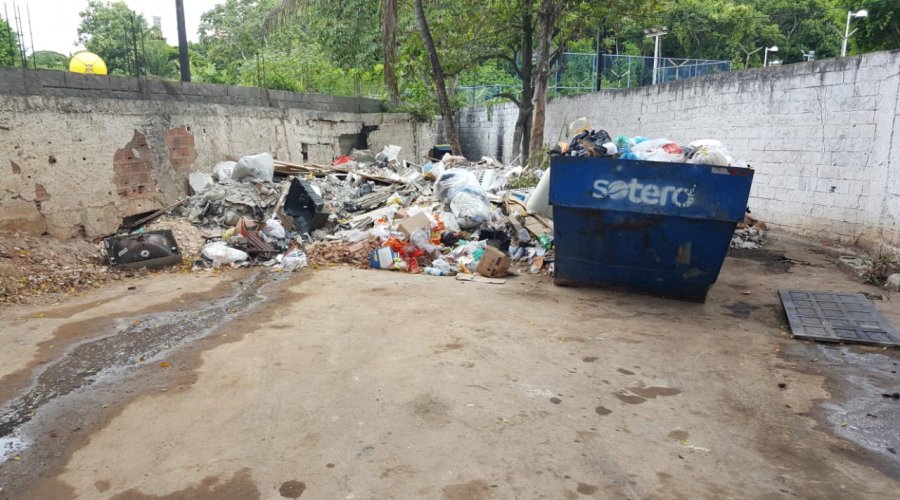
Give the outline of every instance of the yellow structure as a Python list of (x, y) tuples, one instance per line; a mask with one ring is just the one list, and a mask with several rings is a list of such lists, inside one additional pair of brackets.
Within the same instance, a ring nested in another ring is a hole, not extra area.
[(69, 71), (76, 73), (88, 74), (107, 75), (107, 68), (105, 62), (97, 55), (91, 52), (86, 51), (82, 51), (74, 54), (71, 58), (69, 64)]

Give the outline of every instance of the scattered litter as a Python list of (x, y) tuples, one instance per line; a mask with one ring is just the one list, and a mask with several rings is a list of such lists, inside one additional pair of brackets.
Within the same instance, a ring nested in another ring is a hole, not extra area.
[(745, 215), (744, 222), (739, 222), (732, 237), (731, 248), (751, 250), (758, 248), (766, 243), (765, 237), (767, 229), (765, 223)]

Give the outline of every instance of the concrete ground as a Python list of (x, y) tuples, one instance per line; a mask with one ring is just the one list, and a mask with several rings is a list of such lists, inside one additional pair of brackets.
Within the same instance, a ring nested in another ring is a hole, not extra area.
[[(771, 250), (729, 260), (704, 305), (601, 290), (555, 287), (549, 278), (524, 275), (498, 285), (458, 282), (450, 278), (339, 268), (280, 275), (255, 270), (160, 276), (119, 284), (60, 305), (6, 309), (0, 325), (0, 498), (91, 498), (140, 499), (179, 498), (439, 498), (452, 499), (523, 498), (896, 498), (900, 480), (900, 403), (880, 395), (898, 390), (897, 350), (822, 345), (790, 338), (775, 291), (779, 288), (878, 292), (846, 277), (832, 265), (833, 257), (786, 243), (787, 261)], [(896, 299), (874, 301), (895, 326), (900, 324)]]

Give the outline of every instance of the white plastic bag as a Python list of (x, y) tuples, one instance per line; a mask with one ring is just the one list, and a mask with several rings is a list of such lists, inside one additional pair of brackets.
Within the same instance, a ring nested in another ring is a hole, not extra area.
[(281, 261), (281, 265), (285, 271), (291, 271), (308, 266), (308, 260), (306, 254), (301, 250), (299, 248), (293, 247), (285, 254)]
[(223, 241), (217, 241), (204, 246), (202, 250), (202, 255), (207, 258), (213, 261), (215, 266), (226, 265), (247, 260), (250, 256), (243, 251), (230, 247)]
[(392, 145), (386, 145), (381, 152), (376, 155), (376, 160), (386, 162), (397, 161), (401, 148), (400, 146)]
[(236, 162), (230, 161), (225, 161), (216, 164), (214, 168), (214, 173), (218, 181), (222, 182), (227, 179), (231, 179), (234, 168), (236, 166)]
[(449, 203), (451, 210), (462, 230), (475, 228), (491, 219), (491, 206), (487, 196), (474, 174), (470, 171), (462, 169), (449, 169), (441, 176), (435, 184), (435, 191), (438, 198), (445, 204)]
[(641, 142), (632, 146), (632, 152), (636, 155), (639, 160), (663, 162), (684, 163), (685, 159), (684, 150), (676, 143), (667, 139), (654, 139)]
[(693, 153), (687, 161), (687, 163), (720, 166), (728, 166), (734, 164), (734, 160), (729, 153), (721, 141), (707, 139), (691, 142), (690, 146), (695, 149)]
[(238, 180), (247, 177), (251, 177), (259, 181), (272, 182), (274, 175), (274, 161), (272, 156), (267, 152), (255, 155), (245, 156), (240, 159), (235, 166), (232, 173), (232, 179)]
[(265, 234), (273, 238), (277, 239), (281, 239), (285, 238), (286, 234), (285, 229), (279, 220), (274, 218), (266, 221), (266, 224), (262, 231)]

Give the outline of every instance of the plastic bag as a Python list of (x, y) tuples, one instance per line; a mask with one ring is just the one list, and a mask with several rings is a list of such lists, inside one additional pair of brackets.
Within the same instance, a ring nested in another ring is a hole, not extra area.
[(473, 229), (490, 220), (491, 216), (491, 209), (489, 201), (480, 187), (476, 190), (466, 187), (454, 197), (450, 204), (451, 211), (455, 216), (460, 227), (464, 229)]
[(401, 150), (401, 146), (392, 145), (384, 146), (383, 150), (377, 154), (375, 158), (377, 161), (386, 162), (396, 161)]
[(246, 177), (251, 177), (259, 181), (272, 182), (274, 174), (274, 161), (272, 156), (267, 152), (255, 155), (245, 156), (240, 159), (235, 166), (232, 172), (232, 179), (242, 179)]
[(263, 229), (263, 233), (273, 238), (278, 239), (282, 239), (286, 237), (286, 232), (281, 222), (277, 219), (268, 219)]
[(667, 139), (656, 139), (652, 140), (648, 140), (635, 144), (632, 148), (632, 152), (639, 160), (663, 162), (683, 163), (685, 160), (684, 150), (677, 144)]
[(218, 181), (222, 182), (227, 179), (232, 179), (233, 170), (236, 165), (236, 162), (230, 161), (225, 161), (216, 164), (214, 168), (214, 173)]
[(204, 246), (202, 250), (202, 255), (207, 258), (213, 261), (214, 266), (227, 265), (247, 260), (250, 256), (243, 251), (230, 247), (223, 241), (217, 241)]
[(720, 166), (728, 166), (734, 164), (734, 160), (721, 142), (716, 140), (707, 139), (691, 142), (689, 146), (693, 148), (693, 152), (688, 155), (687, 163)]
[(284, 270), (289, 271), (293, 271), (303, 267), (307, 267), (308, 263), (307, 257), (305, 253), (294, 244), (284, 255), (281, 261)]
[(459, 227), (463, 229), (470, 229), (475, 228), (491, 219), (491, 207), (487, 196), (474, 174), (468, 170), (458, 169), (449, 169), (438, 180), (435, 185), (435, 191), (438, 198), (444, 203), (449, 203), (451, 211), (454, 216)]

